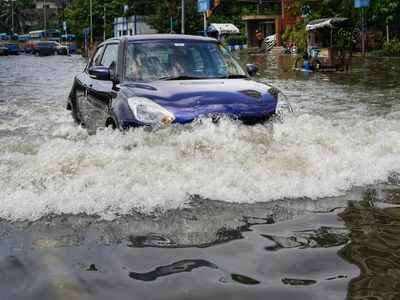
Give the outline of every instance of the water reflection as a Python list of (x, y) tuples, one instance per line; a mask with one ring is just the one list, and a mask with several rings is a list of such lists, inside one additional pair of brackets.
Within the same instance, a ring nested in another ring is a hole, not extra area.
[(308, 248), (326, 248), (339, 246), (344, 244), (348, 241), (347, 230), (344, 228), (320, 227), (319, 229), (313, 230), (309, 230), (299, 231), (293, 232), (293, 235), (286, 237), (282, 236), (260, 235), (275, 243), (271, 246), (265, 247), (265, 250), (270, 251), (274, 251), (282, 249), (295, 248), (305, 249)]
[(225, 275), (218, 280), (223, 283), (227, 283), (234, 282), (246, 285), (256, 285), (260, 283), (259, 281), (244, 275), (239, 274), (235, 273), (230, 274), (226, 272), (221, 269), (216, 265), (206, 260), (200, 259), (187, 259), (185, 260), (178, 261), (169, 265), (156, 267), (153, 271), (148, 272), (144, 273), (130, 272), (129, 275), (130, 278), (141, 281), (154, 281), (162, 277), (185, 272), (190, 272), (196, 269), (201, 268), (207, 268), (217, 270)]
[[(361, 271), (361, 275), (350, 282), (348, 295), (348, 299), (365, 299), (388, 300), (400, 299), (400, 207), (396, 207), (390, 206), (381, 208), (377, 198), (378, 191), (370, 191), (364, 194), (363, 202), (351, 202), (346, 210), (340, 215), (345, 222), (347, 227), (350, 231), (350, 236), (351, 242), (340, 251), (340, 255), (345, 259), (359, 267)], [(397, 193), (397, 203), (400, 198)]]
[(155, 270), (145, 273), (140, 273), (130, 272), (129, 275), (130, 278), (143, 281), (154, 281), (160, 277), (167, 276), (173, 274), (185, 272), (190, 272), (195, 269), (205, 267), (213, 269), (217, 269), (218, 267), (212, 263), (205, 260), (183, 260), (174, 263), (170, 265), (157, 267)]
[(305, 286), (312, 285), (317, 283), (317, 281), (308, 279), (301, 279), (287, 278), (283, 278), (282, 281), (282, 283), (286, 285), (299, 286)]

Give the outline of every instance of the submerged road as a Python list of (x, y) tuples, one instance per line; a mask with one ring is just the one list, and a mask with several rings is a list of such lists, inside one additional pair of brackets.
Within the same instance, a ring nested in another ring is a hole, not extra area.
[(249, 56), (242, 54), (241, 62), (256, 62), (261, 69), (258, 79), (280, 87), (289, 98), (295, 109), (295, 113), (285, 115), (283, 122), (249, 127), (226, 119), (217, 125), (206, 121), (183, 127), (174, 127), (150, 133), (140, 129), (124, 133), (101, 129), (93, 136), (73, 123), (64, 105), (74, 76), (84, 68), (84, 60), (77, 56), (34, 57), (30, 56), (0, 57), (0, 273), (0, 299), (207, 299), (346, 299), (361, 299), (367, 295), (381, 299), (395, 299), (400, 296), (398, 287), (400, 267), (396, 253), (399, 243), (400, 205), (400, 61), (387, 59), (356, 60), (350, 73), (325, 74), (293, 72), (291, 56)]

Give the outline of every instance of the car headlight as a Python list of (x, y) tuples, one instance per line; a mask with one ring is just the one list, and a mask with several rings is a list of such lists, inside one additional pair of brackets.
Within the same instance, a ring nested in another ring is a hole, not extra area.
[(277, 103), (275, 111), (278, 116), (282, 117), (286, 112), (292, 113), (293, 109), (289, 102), (288, 98), (282, 91), (275, 87), (271, 86), (270, 86), (268, 90), (268, 91), (277, 101)]
[(268, 90), (269, 94), (275, 98), (276, 99), (278, 99), (278, 96), (280, 92), (280, 90), (274, 87), (269, 87)]
[(161, 106), (151, 100), (147, 98), (141, 97), (133, 97), (128, 99), (128, 104), (136, 120), (142, 123), (150, 125), (154, 125), (158, 124), (163, 125), (169, 125), (175, 120), (175, 116), (170, 112)]

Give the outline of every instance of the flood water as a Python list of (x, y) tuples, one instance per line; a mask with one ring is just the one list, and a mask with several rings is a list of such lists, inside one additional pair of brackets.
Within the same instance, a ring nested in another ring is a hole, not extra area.
[(0, 57), (0, 299), (171, 299), (400, 299), (400, 99), (400, 59), (356, 59), (350, 72), (331, 74), (297, 72), (292, 69), (294, 57), (278, 55), (252, 56), (241, 53), (240, 61), (257, 63), (261, 69), (257, 79), (279, 87), (287, 96), (294, 109), (293, 113), (284, 115), (283, 120), (263, 125), (246, 126), (231, 120), (223, 120), (217, 124), (207, 120), (186, 126), (177, 126), (153, 132), (139, 129), (123, 133), (102, 128), (93, 136), (75, 124), (65, 106), (74, 75), (83, 70), (85, 61), (77, 56), (32, 57), (27, 55)]

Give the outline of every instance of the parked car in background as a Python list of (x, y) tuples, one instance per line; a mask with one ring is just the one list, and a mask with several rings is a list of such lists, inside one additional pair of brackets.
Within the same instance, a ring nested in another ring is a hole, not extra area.
[(6, 45), (8, 49), (8, 54), (11, 55), (19, 55), (20, 51), (19, 47), (17, 43), (7, 43)]
[(4, 33), (0, 33), (0, 41), (6, 41), (10, 40), (10, 36), (8, 34)]
[(37, 41), (29, 40), (24, 43), (23, 44), (23, 49), (25, 53), (29, 53), (28, 54), (33, 52), (34, 44), (38, 42)]
[(26, 34), (22, 35), (18, 35), (18, 39), (17, 37), (18, 42), (26, 42), (30, 40), (31, 40), (31, 36), (29, 34)]
[(4, 56), (8, 55), (8, 48), (5, 43), (0, 43), (0, 56)]
[(56, 51), (55, 47), (54, 42), (50, 41), (33, 41), (31, 44), (31, 53), (34, 55), (43, 56), (54, 55)]
[(58, 42), (53, 42), (55, 49), (55, 50), (58, 55), (67, 55), (69, 54), (69, 50), (68, 46), (63, 45)]

